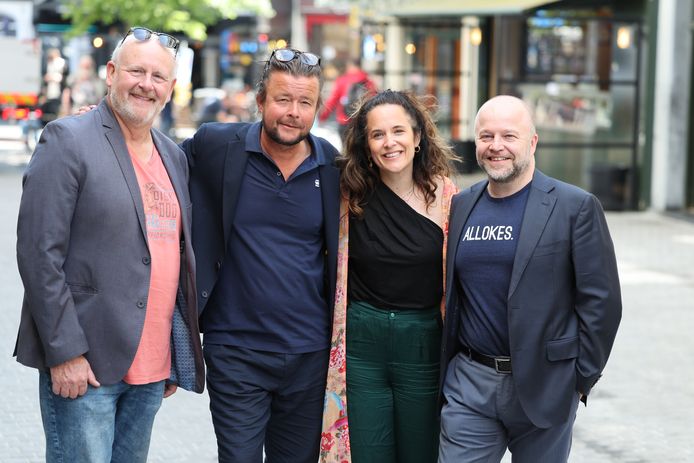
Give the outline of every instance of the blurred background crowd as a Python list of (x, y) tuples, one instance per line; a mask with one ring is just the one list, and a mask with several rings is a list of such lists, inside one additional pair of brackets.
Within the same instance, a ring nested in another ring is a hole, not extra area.
[[(140, 25), (172, 34), (182, 40), (176, 90), (158, 125), (174, 139), (185, 139), (203, 122), (255, 120), (254, 86), (271, 49), (290, 46), (320, 55), (325, 79), (323, 99), (328, 103), (341, 78), (354, 62), (377, 88), (407, 89), (435, 96), (437, 125), (464, 161), (456, 166), (461, 173), (475, 173), (473, 120), (480, 103), (497, 94), (512, 94), (523, 98), (534, 111), (541, 143), (536, 157), (540, 170), (593, 192), (608, 210), (672, 210), (690, 212), (694, 209), (694, 141), (692, 127), (692, 22), (694, 10), (691, 0), (385, 0), (377, 3), (363, 0), (206, 0), (193, 5), (180, 0), (164, 0), (153, 5), (145, 0), (113, 0), (107, 3), (91, 0), (0, 0), (0, 58), (6, 67), (0, 78), (1, 123), (21, 125), (30, 149), (36, 142), (42, 126), (53, 118), (73, 112), (78, 106), (98, 102), (104, 92), (104, 71), (111, 52), (129, 26)], [(341, 111), (329, 109), (316, 122), (315, 131), (340, 147)]]

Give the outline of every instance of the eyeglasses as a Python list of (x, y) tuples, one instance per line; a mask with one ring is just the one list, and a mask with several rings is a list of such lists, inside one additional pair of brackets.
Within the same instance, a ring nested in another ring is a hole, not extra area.
[(299, 51), (287, 48), (274, 49), (267, 63), (274, 58), (276, 60), (280, 62), (287, 63), (298, 57), (301, 62), (302, 63), (309, 66), (315, 66), (320, 65), (320, 58), (316, 55), (312, 53)]
[(179, 48), (180, 42), (178, 39), (166, 33), (156, 32), (143, 27), (132, 27), (124, 37), (119, 45), (121, 45), (129, 35), (133, 35), (137, 41), (148, 41), (152, 35), (156, 36), (162, 46), (173, 49), (177, 53)]

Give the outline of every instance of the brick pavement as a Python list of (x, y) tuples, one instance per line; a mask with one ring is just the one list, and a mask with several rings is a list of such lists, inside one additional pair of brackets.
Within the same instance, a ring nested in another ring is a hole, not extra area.
[[(570, 461), (574, 463), (629, 463), (694, 462), (694, 449), (690, 444), (691, 412), (694, 408), (694, 364), (689, 356), (694, 350), (694, 336), (690, 332), (694, 324), (694, 223), (657, 214), (656, 213), (608, 213), (608, 219), (616, 246), (623, 288), (624, 316), (611, 358), (604, 375), (591, 395), (588, 407), (579, 409)], [(37, 400), (36, 372), (18, 365), (10, 356), (14, 345), (22, 292), (15, 261), (15, 235), (17, 206), (20, 193), (21, 172), (18, 168), (0, 167), (0, 264), (4, 270), (0, 274), (3, 303), (0, 307), (0, 415), (0, 463), (41, 463), (44, 445)], [(165, 401), (155, 423), (149, 461), (175, 463), (216, 462), (215, 442), (208, 410), (207, 396), (180, 392)]]

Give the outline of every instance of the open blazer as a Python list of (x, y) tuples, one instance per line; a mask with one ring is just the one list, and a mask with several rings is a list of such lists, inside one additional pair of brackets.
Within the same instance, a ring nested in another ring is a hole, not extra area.
[[(596, 197), (576, 187), (549, 177), (535, 170), (520, 230), (507, 299), (507, 307), (512, 375), (523, 410), (536, 427), (545, 428), (559, 424), (567, 419), (572, 402), (578, 400), (578, 391), (587, 396), (604, 368), (614, 341), (621, 316), (621, 295), (614, 250), (602, 208)], [(463, 229), (469, 215), (489, 182), (482, 181), (456, 195), (452, 202), (449, 234), (446, 306), (447, 314), (444, 325), (441, 371), (442, 384), (449, 361), (457, 352), (462, 295), (455, 275), (455, 258)]]
[[(21, 320), (15, 353), (20, 363), (44, 370), (81, 355), (86, 357), (99, 382), (105, 385), (118, 383), (127, 373), (139, 345), (147, 304), (151, 269), (142, 199), (136, 176), (121, 129), (105, 98), (96, 109), (80, 116), (62, 118), (48, 124), (24, 176), (24, 186), (18, 221), (17, 260), (25, 291)], [(188, 170), (184, 155), (176, 145), (159, 131), (152, 129), (152, 137), (170, 178), (181, 208), (181, 269), (172, 330), (172, 374), (170, 380), (185, 389), (202, 392), (204, 385), (204, 370), (197, 317), (195, 293), (195, 264), (191, 236), (191, 204), (187, 187)]]

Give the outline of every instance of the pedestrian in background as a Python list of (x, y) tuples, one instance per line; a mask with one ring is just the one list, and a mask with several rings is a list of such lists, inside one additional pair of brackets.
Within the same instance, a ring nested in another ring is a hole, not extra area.
[(79, 116), (64, 117), (48, 124), (25, 173), (17, 229), (17, 261), (25, 292), (15, 354), (19, 362), (39, 370), (39, 398), (46, 440), (46, 462), (146, 462), (152, 425), (163, 398), (172, 395), (178, 386), (201, 393), (204, 386), (204, 372), (197, 317), (193, 250), (191, 246), (191, 202), (187, 187), (188, 166), (180, 148), (151, 126), (171, 94), (175, 81), (175, 59), (178, 41), (171, 36), (134, 27), (119, 44), (107, 66), (108, 95), (95, 110)]
[(325, 103), (324, 107), (319, 116), (319, 121), (325, 122), (334, 111), (338, 126), (338, 130), (341, 140), (345, 143), (345, 135), (350, 117), (356, 108), (356, 103), (366, 94), (371, 94), (375, 93), (377, 89), (375, 84), (371, 79), (366, 71), (361, 68), (360, 63), (358, 59), (351, 59), (347, 62), (345, 72), (335, 80), (331, 93)]
[(42, 120), (44, 124), (53, 120), (59, 115), (61, 107), (61, 97), (66, 84), (66, 80), (68, 73), (68, 64), (58, 48), (49, 48), (46, 53), (46, 63), (41, 92), (41, 108), (43, 112)]
[(427, 106), (411, 93), (387, 90), (367, 99), (349, 122), (343, 154), (339, 159), (343, 200), (341, 213), (338, 279), (321, 453), (322, 462), (432, 463), (436, 461), (439, 431), (437, 403), (443, 298), (443, 278), (449, 205), (456, 188), (449, 178), (449, 163), (455, 156), (439, 134)]
[(197, 258), (199, 299), (210, 404), (220, 462), (257, 463), (263, 461), (263, 449), (269, 462), (314, 463), (318, 460), (321, 423), (329, 349), (331, 311), (335, 289), (339, 208), (339, 172), (333, 161), (338, 152), (327, 141), (309, 134), (321, 102), (322, 73), (318, 56), (290, 48), (275, 49), (265, 64), (255, 100), (262, 120), (255, 123), (204, 123), (193, 137), (182, 144), (191, 165), (190, 191), (195, 208), (193, 228), (194, 246)]
[(62, 93), (62, 114), (68, 115), (72, 113), (82, 106), (89, 106), (98, 104), (105, 94), (106, 87), (101, 78), (97, 75), (95, 63), (92, 57), (88, 55), (83, 55), (80, 59), (76, 71), (67, 77), (67, 84)]
[(566, 462), (570, 451), (573, 425), (579, 400), (585, 401), (607, 362), (621, 317), (621, 296), (614, 249), (600, 203), (592, 194), (546, 176), (534, 167), (538, 137), (529, 110), (519, 98), (498, 95), (481, 106), (475, 121), (476, 159), (489, 178), (454, 196), (451, 211), (448, 248), (447, 297), (442, 363), (444, 404), (441, 415), (440, 462), (500, 461), (508, 447), (515, 463)]

